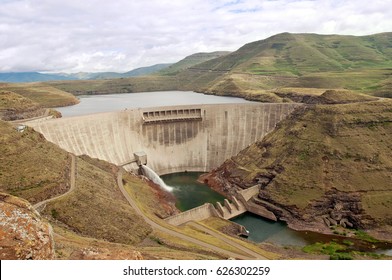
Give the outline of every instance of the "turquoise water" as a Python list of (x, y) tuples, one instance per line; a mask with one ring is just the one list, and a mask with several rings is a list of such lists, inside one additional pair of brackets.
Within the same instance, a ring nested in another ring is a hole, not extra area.
[(304, 240), (303, 234), (290, 229), (287, 226), (284, 222), (276, 222), (268, 220), (254, 214), (247, 212), (230, 220), (244, 226), (249, 232), (248, 239), (257, 243), (266, 241), (282, 245), (289, 245), (304, 246), (310, 243), (305, 239)]
[(172, 192), (176, 198), (176, 206), (179, 210), (184, 211), (194, 208), (208, 202), (214, 204), (219, 201), (223, 203), (224, 197), (218, 193), (212, 190), (204, 184), (197, 182), (198, 177), (203, 173), (195, 172), (185, 172), (183, 173), (178, 173), (165, 175), (161, 176), (161, 177), (167, 185), (173, 188)]

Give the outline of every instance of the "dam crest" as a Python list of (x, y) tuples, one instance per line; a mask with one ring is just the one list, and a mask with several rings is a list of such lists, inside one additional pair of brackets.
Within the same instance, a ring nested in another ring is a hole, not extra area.
[(47, 140), (76, 155), (86, 155), (104, 160), (123, 167), (129, 171), (137, 170), (138, 166), (134, 158), (134, 152), (143, 151), (148, 155), (148, 166), (159, 175), (187, 171), (208, 171), (219, 166), (226, 160), (237, 154), (243, 149), (260, 139), (273, 130), (280, 121), (284, 119), (297, 107), (302, 105), (295, 103), (243, 103), (239, 104), (194, 105), (174, 106), (121, 110), (122, 111), (40, 121), (27, 122), (26, 124), (43, 134)]

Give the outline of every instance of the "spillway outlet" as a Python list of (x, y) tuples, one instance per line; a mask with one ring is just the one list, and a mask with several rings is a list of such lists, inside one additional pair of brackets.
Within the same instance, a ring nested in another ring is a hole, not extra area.
[(134, 155), (136, 162), (138, 166), (147, 165), (147, 154), (143, 151), (139, 151), (141, 152), (135, 152)]
[(196, 121), (202, 121), (202, 110), (199, 108), (195, 108), (193, 109), (173, 109), (169, 110), (149, 111), (143, 112), (143, 124), (149, 124), (169, 122), (173, 122)]

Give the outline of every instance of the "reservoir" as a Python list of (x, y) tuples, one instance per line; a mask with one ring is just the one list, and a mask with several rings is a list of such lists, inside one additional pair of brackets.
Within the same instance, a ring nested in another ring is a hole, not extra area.
[(152, 92), (130, 93), (118, 94), (96, 95), (92, 95), (78, 96), (80, 103), (72, 106), (54, 108), (61, 113), (63, 117), (67, 117), (85, 115), (97, 113), (117, 111), (128, 109), (142, 108), (164, 106), (183, 105), (206, 104), (244, 103), (252, 102), (242, 98), (219, 96), (209, 95), (188, 91), (162, 91), (158, 92)]

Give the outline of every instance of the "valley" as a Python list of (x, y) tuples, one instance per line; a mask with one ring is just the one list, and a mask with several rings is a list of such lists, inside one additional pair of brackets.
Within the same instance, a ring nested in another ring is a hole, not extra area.
[[(0, 190), (9, 201), (8, 195), (25, 200), (21, 205), (37, 205), (42, 220), (53, 227), (54, 252), (47, 258), (68, 259), (235, 259), (345, 258), (364, 259), (391, 258), (386, 255), (343, 251), (350, 247), (344, 238), (389, 244), (392, 240), (392, 220), (390, 207), (392, 199), (392, 125), (391, 76), (392, 60), (392, 32), (366, 36), (353, 36), (282, 33), (263, 40), (247, 44), (236, 51), (197, 54), (148, 75), (113, 79), (60, 81), (0, 84), (0, 156)], [(283, 248), (275, 244), (249, 242), (236, 236), (238, 228), (232, 223), (214, 216), (202, 221), (195, 221), (177, 226), (166, 223), (164, 219), (181, 212), (175, 206), (175, 197), (140, 174), (136, 163), (129, 163), (134, 153), (142, 151), (147, 154), (147, 164), (159, 174), (189, 171), (208, 172), (199, 179), (230, 200), (241, 191), (258, 186), (257, 194), (249, 197), (249, 203), (268, 216), (284, 222), (293, 230), (322, 233), (337, 237), (347, 244), (330, 254), (316, 246)], [(213, 95), (243, 98), (258, 102), (214, 105), (192, 104), (147, 108), (137, 107), (114, 112), (62, 118), (55, 108), (77, 104), (85, 95), (155, 92), (164, 91), (193, 91)], [(22, 124), (27, 126), (22, 132), (15, 129)], [(53, 118), (33, 120), (38, 117)]]

